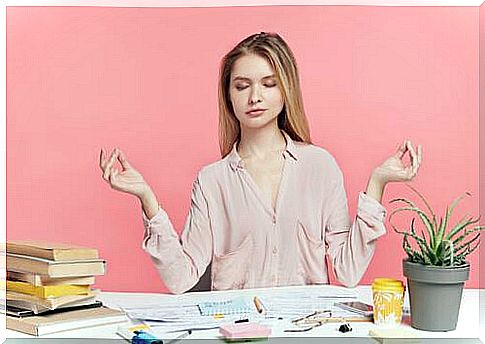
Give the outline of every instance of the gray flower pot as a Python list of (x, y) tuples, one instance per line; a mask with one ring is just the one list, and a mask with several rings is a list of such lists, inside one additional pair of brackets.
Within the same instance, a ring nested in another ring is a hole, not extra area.
[(411, 311), (411, 326), (416, 329), (428, 331), (450, 331), (456, 328), (464, 283), (469, 277), (470, 265), (468, 264), (458, 267), (427, 266), (403, 260), (403, 274), (407, 277)]

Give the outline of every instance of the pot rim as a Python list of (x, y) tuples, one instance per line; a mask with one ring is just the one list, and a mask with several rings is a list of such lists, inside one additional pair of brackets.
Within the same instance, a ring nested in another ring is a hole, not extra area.
[(412, 262), (410, 261), (406, 258), (405, 257), (402, 261), (407, 264), (417, 266), (424, 268), (431, 269), (450, 270), (468, 268), (472, 265), (467, 261), (463, 265), (453, 266), (445, 266), (431, 265), (427, 265), (419, 263)]

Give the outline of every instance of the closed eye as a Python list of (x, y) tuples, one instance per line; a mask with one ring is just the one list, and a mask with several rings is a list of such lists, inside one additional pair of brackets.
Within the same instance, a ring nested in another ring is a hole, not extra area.
[[(235, 88), (239, 91), (246, 89), (249, 86), (236, 86)], [(270, 88), (277, 86), (277, 84), (273, 83), (271, 84), (266, 84), (263, 86)]]

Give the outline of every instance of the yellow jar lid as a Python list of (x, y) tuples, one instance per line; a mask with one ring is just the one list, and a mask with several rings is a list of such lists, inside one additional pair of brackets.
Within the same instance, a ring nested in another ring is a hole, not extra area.
[(404, 285), (402, 281), (390, 278), (375, 278), (372, 284), (372, 289), (377, 290), (403, 291), (404, 289)]

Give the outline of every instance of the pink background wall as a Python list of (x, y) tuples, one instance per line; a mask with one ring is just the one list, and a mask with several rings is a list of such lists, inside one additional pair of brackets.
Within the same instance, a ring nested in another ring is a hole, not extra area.
[[(485, 2), (479, 7), (479, 84), (482, 85), (479, 89), (479, 108), (480, 114), (479, 127), (481, 135), (479, 135), (479, 145), (482, 149), (479, 149), (479, 177), (480, 211), (483, 215), (483, 211), (485, 204), (485, 183), (483, 182), (485, 179), (485, 138), (483, 134), (485, 131), (485, 54)], [(485, 251), (482, 247), (479, 256), (480, 261), (479, 266), (479, 288), (485, 288)], [(481, 299), (481, 307), (485, 305), (485, 300)], [(483, 323), (485, 323), (485, 317), (483, 317)]]
[[(462, 7), (273, 6), (269, 7), (179, 8), (9, 7), (7, 13), (7, 239), (47, 239), (97, 247), (108, 262), (108, 274), (97, 279), (97, 286), (108, 291), (165, 291), (149, 258), (141, 249), (143, 230), (139, 203), (134, 197), (112, 191), (102, 179), (98, 164), (99, 148), (121, 147), (151, 185), (177, 228), (182, 228), (188, 209), (191, 184), (199, 168), (219, 158), (217, 139), (217, 72), (220, 58), (243, 37), (259, 31), (277, 31), (289, 42), (299, 62), (305, 105), (315, 143), (327, 148), (337, 159), (344, 173), (351, 215), (354, 217), (358, 192), (364, 189), (371, 170), (389, 156), (406, 137), (424, 146), (424, 163), (414, 185), (427, 195), (439, 214), (457, 196), (466, 190), (474, 193), (457, 209), (456, 220), (466, 213), (479, 214), (478, 114), (479, 7)], [(361, 283), (368, 284), (377, 276), (401, 277), (401, 238), (389, 227), (388, 234), (378, 242), (377, 252)], [(388, 185), (383, 203), (388, 208), (390, 198), (412, 195), (403, 185)], [(471, 258), (473, 269), (467, 287), (478, 287), (478, 253)], [(411, 217), (402, 217), (397, 223), (407, 228)]]

